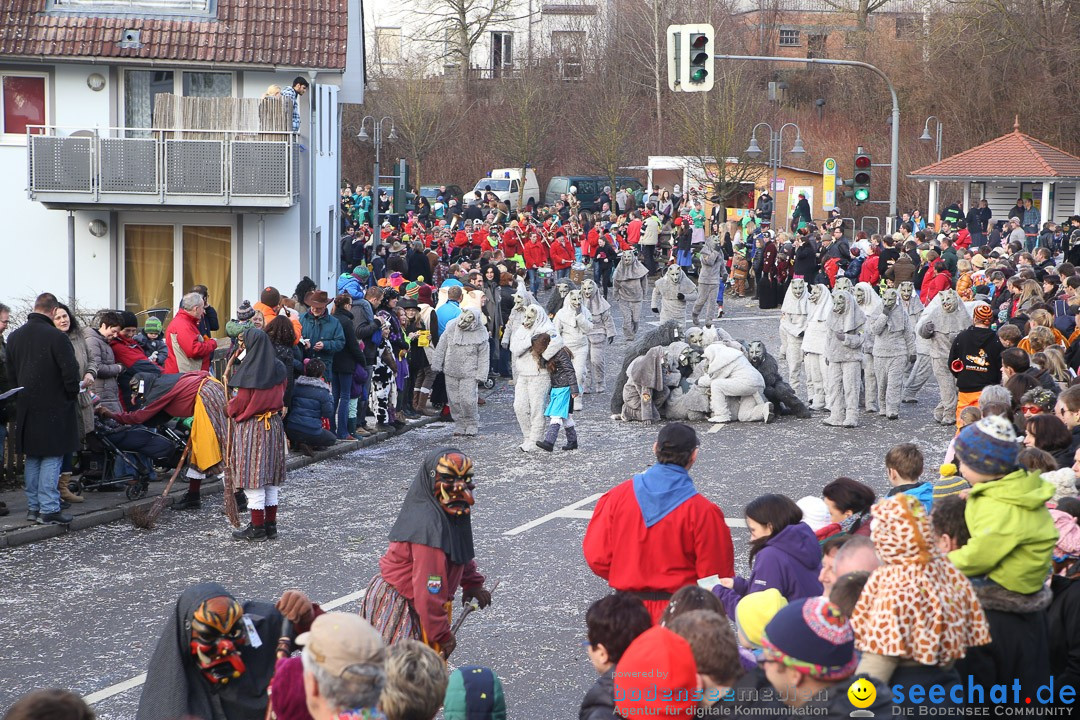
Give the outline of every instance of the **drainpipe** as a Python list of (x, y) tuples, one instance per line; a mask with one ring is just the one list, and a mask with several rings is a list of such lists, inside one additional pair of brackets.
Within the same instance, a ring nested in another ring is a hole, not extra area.
[(257, 266), (258, 290), (261, 294), (262, 289), (266, 286), (264, 281), (265, 265), (265, 228), (264, 215), (260, 214), (258, 217), (257, 227), (258, 243), (258, 255)]
[(76, 304), (75, 267), (76, 260), (75, 241), (75, 219), (74, 212), (69, 210), (67, 219), (68, 241), (68, 292), (69, 306), (74, 308)]

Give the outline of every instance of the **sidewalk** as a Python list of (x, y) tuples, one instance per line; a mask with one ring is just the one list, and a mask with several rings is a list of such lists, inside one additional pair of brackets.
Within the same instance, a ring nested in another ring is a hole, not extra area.
[[(65, 512), (74, 516), (71, 525), (39, 525), (26, 521), (27, 503), (23, 489), (0, 492), (0, 501), (6, 503), (11, 514), (0, 518), (0, 547), (14, 547), (126, 518), (137, 508), (151, 506), (163, 490), (169, 475), (164, 475), (159, 481), (150, 483), (146, 497), (135, 501), (127, 501), (122, 487), (117, 491), (92, 491), (84, 493), (85, 503), (74, 503)], [(411, 421), (400, 430), (383, 432), (363, 439), (340, 442), (331, 448), (317, 453), (313, 458), (291, 452), (286, 459), (286, 468), (290, 471), (330, 458), (349, 453), (375, 444), (411, 430), (438, 421), (439, 417), (424, 417)], [(220, 479), (212, 482), (204, 482), (200, 492), (204, 496), (223, 492), (223, 484)], [(187, 486), (179, 476), (170, 495), (170, 504), (185, 495)]]

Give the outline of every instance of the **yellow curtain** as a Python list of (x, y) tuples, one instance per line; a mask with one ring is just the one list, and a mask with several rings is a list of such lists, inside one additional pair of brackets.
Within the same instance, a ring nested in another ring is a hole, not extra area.
[(231, 227), (195, 226), (183, 226), (183, 280), (184, 292), (188, 292), (196, 285), (204, 285), (208, 288), (209, 304), (217, 308), (219, 320), (219, 330), (212, 334), (216, 337), (225, 337), (225, 324), (235, 311), (231, 290)]
[(173, 286), (173, 225), (125, 225), (125, 309), (136, 313), (155, 308), (164, 308), (172, 310), (174, 297)]

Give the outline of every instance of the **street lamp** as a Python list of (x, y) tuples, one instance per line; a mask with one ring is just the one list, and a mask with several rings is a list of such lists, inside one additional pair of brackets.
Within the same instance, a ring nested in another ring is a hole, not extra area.
[[(390, 132), (386, 139), (389, 143), (397, 140), (396, 130), (393, 121), (388, 115), (376, 121), (373, 116), (369, 115), (363, 118), (361, 122), (361, 131), (356, 135), (360, 142), (372, 141), (375, 149), (375, 159), (373, 175), (373, 188), (371, 202), (372, 207), (373, 241), (372, 251), (376, 250), (381, 240), (381, 229), (379, 219), (379, 207), (380, 157), (383, 140), (382, 133), (384, 123), (389, 121), (391, 125)], [(373, 139), (366, 129), (366, 123), (370, 120), (373, 127)]]
[(790, 127), (795, 129), (796, 137), (790, 153), (801, 156), (807, 154), (802, 142), (800, 129), (795, 123), (787, 122), (776, 131), (768, 122), (759, 122), (752, 129), (752, 135), (750, 144), (744, 154), (756, 160), (762, 153), (756, 138), (756, 130), (762, 126), (767, 127), (770, 134), (770, 153), (768, 162), (772, 169), (772, 183), (769, 191), (776, 193), (778, 171), (782, 161), (782, 140), (784, 130)]
[(931, 137), (929, 130), (931, 120), (936, 121), (936, 140), (937, 162), (940, 162), (942, 158), (942, 124), (939, 118), (932, 115), (925, 121), (923, 134), (918, 139), (921, 141), (928, 142), (935, 139)]

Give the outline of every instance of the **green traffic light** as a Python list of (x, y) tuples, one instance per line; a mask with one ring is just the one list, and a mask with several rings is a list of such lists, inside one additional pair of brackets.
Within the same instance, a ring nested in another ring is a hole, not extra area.
[(863, 202), (867, 200), (869, 195), (869, 190), (866, 188), (857, 188), (854, 192), (854, 199), (858, 202)]
[(694, 70), (691, 74), (691, 82), (698, 83), (704, 82), (708, 74), (708, 72), (703, 68), (699, 68)]

